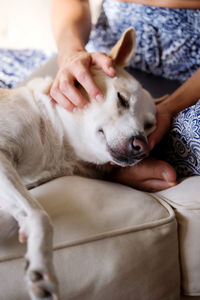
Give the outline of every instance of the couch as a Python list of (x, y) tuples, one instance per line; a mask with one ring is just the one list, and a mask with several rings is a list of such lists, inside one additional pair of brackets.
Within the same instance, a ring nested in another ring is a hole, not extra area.
[[(195, 176), (183, 179), (178, 185), (161, 192), (153, 193), (142, 192), (120, 184), (75, 176), (67, 176), (53, 180), (35, 188), (30, 191), (43, 206), (51, 217), (54, 227), (54, 262), (60, 286), (61, 300), (170, 300), (189, 299), (200, 300), (200, 203), (199, 190), (200, 178)], [(0, 245), (0, 300), (28, 300), (26, 286), (23, 278), (24, 274), (24, 262), (25, 246), (18, 243), (16, 235)], [(144, 84), (146, 88), (154, 86), (155, 94), (160, 88), (161, 92), (176, 88), (177, 82), (170, 82), (153, 85), (150, 80), (144, 75), (137, 73), (133, 74), (144, 79)], [(50, 61), (33, 74), (32, 77), (48, 74), (54, 76), (56, 71), (56, 60), (54, 56)]]

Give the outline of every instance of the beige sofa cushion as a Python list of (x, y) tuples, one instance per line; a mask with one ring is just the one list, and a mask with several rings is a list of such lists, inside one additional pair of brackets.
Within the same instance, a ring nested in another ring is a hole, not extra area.
[[(54, 228), (54, 258), (56, 270), (60, 284), (61, 299), (86, 300), (108, 300), (112, 299), (119, 300), (139, 299), (146, 300), (178, 300), (180, 290), (177, 239), (177, 227), (174, 213), (170, 206), (164, 202), (155, 200), (154, 196), (143, 193), (121, 185), (78, 177), (62, 177), (32, 190), (31, 192), (42, 204), (53, 220)], [(28, 299), (23, 279), (23, 270), (24, 264), (22, 258), (25, 248), (18, 244), (15, 237), (0, 247), (0, 290), (1, 300), (7, 300)]]
[(176, 217), (178, 222), (179, 236), (179, 244), (180, 254), (182, 285), (183, 293), (186, 295), (200, 295), (200, 192), (200, 176), (195, 176), (186, 179), (176, 186), (167, 190), (157, 193), (158, 198), (168, 202), (175, 209)]

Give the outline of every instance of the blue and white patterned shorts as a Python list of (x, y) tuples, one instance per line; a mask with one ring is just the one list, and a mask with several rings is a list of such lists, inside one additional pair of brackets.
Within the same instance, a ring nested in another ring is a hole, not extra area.
[(35, 70), (45, 63), (52, 54), (51, 52), (48, 53), (40, 50), (26, 49), (20, 50), (16, 50), (0, 49), (0, 88), (10, 88), (14, 87), (22, 81), (27, 77)]
[[(131, 26), (135, 28), (137, 39), (136, 51), (130, 66), (134, 68), (166, 78), (183, 82), (189, 78), (200, 66), (200, 10), (184, 9), (172, 9), (153, 7), (127, 2), (123, 2), (111, 0), (104, 0), (101, 12), (97, 22), (94, 26), (86, 49), (91, 52), (100, 51), (107, 53), (127, 28)], [(160, 150), (163, 154), (164, 159), (174, 166), (179, 177), (194, 175), (200, 175), (200, 100), (195, 105), (188, 108), (177, 115), (173, 120), (170, 132), (163, 141), (164, 145)]]
[(170, 79), (184, 81), (194, 73), (200, 66), (200, 10), (172, 9), (153, 7), (127, 2), (123, 2), (111, 0), (104, 0), (100, 16), (90, 35), (90, 40), (87, 46), (88, 51), (102, 51), (108, 53), (111, 48), (129, 26), (135, 27), (137, 39), (137, 45), (134, 57), (131, 63), (132, 67), (157, 75)]

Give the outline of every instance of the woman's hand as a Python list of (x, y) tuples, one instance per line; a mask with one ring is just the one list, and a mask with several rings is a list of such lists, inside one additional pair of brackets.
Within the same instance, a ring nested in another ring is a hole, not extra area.
[(59, 70), (57, 74), (54, 82), (51, 89), (50, 94), (53, 99), (62, 106), (69, 111), (75, 111), (79, 108), (83, 108), (87, 105), (89, 100), (82, 95), (75, 85), (77, 81), (85, 89), (89, 96), (98, 101), (103, 101), (104, 96), (94, 81), (91, 75), (89, 70), (92, 65), (96, 65), (102, 69), (107, 75), (112, 77), (115, 76), (115, 71), (113, 67), (113, 63), (111, 58), (104, 54), (99, 52), (95, 53), (88, 53), (86, 50), (77, 51), (77, 52), (70, 55), (65, 56), (61, 61)]

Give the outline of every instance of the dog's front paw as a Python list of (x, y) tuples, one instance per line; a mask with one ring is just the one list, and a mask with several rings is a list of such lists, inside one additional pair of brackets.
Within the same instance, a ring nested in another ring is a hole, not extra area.
[(32, 300), (57, 300), (59, 299), (58, 292), (58, 285), (56, 277), (54, 274), (53, 270), (49, 270), (40, 268), (35, 268), (31, 267), (31, 264), (30, 264), (27, 259), (26, 266), (26, 279), (28, 286), (30, 296)]
[(53, 231), (52, 226), (50, 220), (48, 216), (45, 212), (41, 211), (36, 211), (31, 214), (31, 216), (25, 219), (20, 230), (20, 235), (24, 234), (27, 238), (27, 243), (28, 247), (26, 257), (26, 279), (30, 296), (32, 300), (58, 300), (58, 286), (56, 277), (53, 266), (52, 235)]

